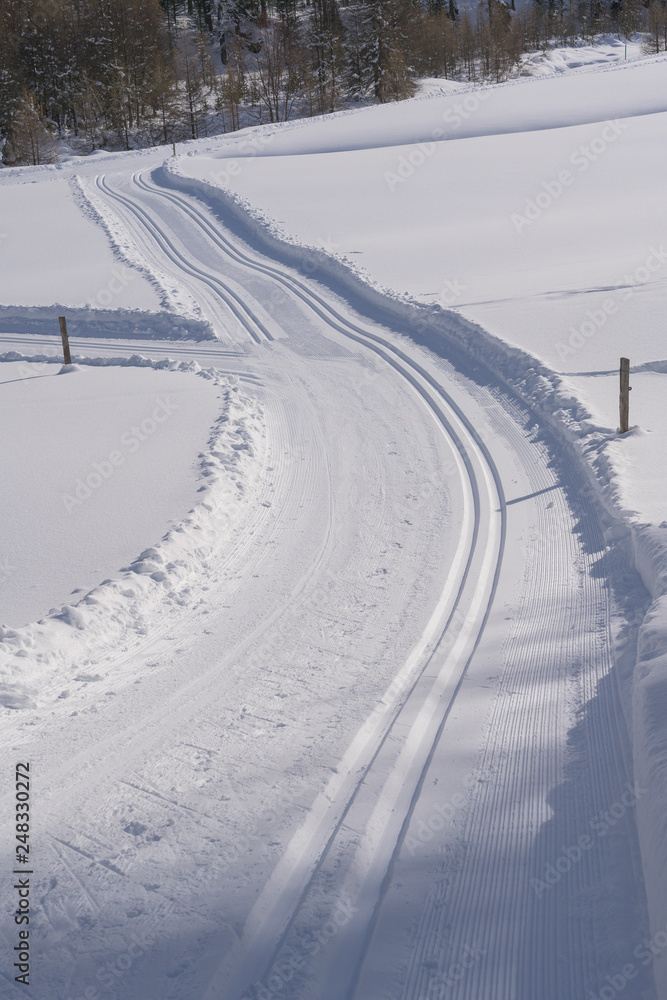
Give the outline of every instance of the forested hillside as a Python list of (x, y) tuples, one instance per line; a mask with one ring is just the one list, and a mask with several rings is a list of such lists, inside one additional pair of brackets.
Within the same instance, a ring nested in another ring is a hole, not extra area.
[(525, 51), (593, 36), (600, 31), (649, 31), (647, 46), (659, 52), (667, 42), (666, 0), (596, 0), (537, 0), (518, 12), (504, 0), (484, 0), (477, 6), (459, 7), (460, 0), (225, 0), (45, 0), (0, 0), (0, 138), (4, 163), (50, 163), (65, 147), (83, 154), (99, 148), (125, 148), (168, 143), (259, 123), (330, 112), (350, 102), (368, 99), (386, 102), (412, 95), (416, 76), (503, 80), (516, 69)]

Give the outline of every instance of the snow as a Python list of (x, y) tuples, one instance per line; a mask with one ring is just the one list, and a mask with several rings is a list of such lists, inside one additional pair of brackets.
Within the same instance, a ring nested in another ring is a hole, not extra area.
[[(616, 479), (613, 494), (638, 521), (660, 520), (662, 481), (655, 478), (656, 442), (665, 426), (660, 397), (665, 349), (663, 319), (667, 274), (667, 207), (663, 194), (667, 61), (662, 57), (600, 72), (572, 73), (553, 79), (514, 83), (468, 93), (468, 106), (451, 96), (434, 96), (283, 130), (230, 162), (225, 155), (232, 140), (222, 141), (220, 154), (183, 158), (166, 166), (176, 184), (189, 177), (203, 184), (195, 190), (210, 197), (216, 187), (231, 190), (275, 242), (313, 248), (339, 261), (366, 284), (455, 312), (521, 353), (507, 371), (516, 382), (521, 363), (568, 376), (565, 381), (550, 377), (566, 400), (572, 389), (579, 404), (580, 433), (597, 432), (596, 448), (608, 443), (603, 460)], [(640, 404), (638, 423), (647, 436), (616, 441), (617, 391), (612, 373), (626, 354), (635, 368), (659, 366), (653, 379), (642, 378), (632, 398), (632, 413)], [(443, 137), (431, 142), (435, 123), (446, 123)], [(580, 377), (589, 374), (596, 379), (594, 390)], [(635, 176), (641, 162), (641, 184)]]
[[(3, 443), (3, 504), (25, 490), (9, 543), (24, 555), (23, 581), (0, 580), (22, 615), (0, 631), (0, 692), (5, 750), (31, 761), (35, 776), (35, 939), (45, 975), (30, 989), (37, 1000), (121, 995), (128, 1000), (313, 1000), (389, 1000), (598, 997), (663, 1000), (666, 880), (667, 541), (663, 511), (664, 247), (665, 56), (621, 64), (619, 43), (536, 56), (521, 80), (482, 89), (429, 82), (417, 100), (185, 144), (187, 154), (165, 161), (165, 150), (98, 157), (50, 168), (1, 172), (0, 198), (32, 186), (43, 217), (79, 212), (92, 269), (119, 260), (156, 300), (91, 309), (71, 278), (73, 368), (65, 379), (48, 299), (3, 300), (2, 419), (27, 428), (18, 455)], [(60, 523), (79, 517), (77, 539), (47, 532), (54, 500), (109, 456), (133, 422), (151, 415), (166, 379), (180, 408), (133, 453)], [(632, 359), (631, 433), (617, 435), (618, 355)], [(11, 792), (0, 788), (7, 860), (12, 852)], [(64, 420), (77, 427), (82, 449), (61, 451)], [(3, 373), (34, 366), (41, 376), (14, 381)], [(7, 919), (1, 933), (12, 948), (16, 929)]]
[[(128, 627), (142, 636), (151, 621), (181, 607), (193, 586), (202, 589), (208, 564), (225, 546), (252, 498), (262, 444), (262, 423), (259, 409), (239, 391), (238, 380), (190, 362), (153, 363), (141, 358), (108, 364), (62, 366), (56, 374), (52, 362), (27, 358), (5, 365), (9, 377), (3, 381), (2, 413), (9, 433), (5, 446), (7, 469), (0, 494), (3, 522), (12, 528), (3, 539), (2, 595), (5, 623), (0, 631), (0, 703), (11, 708), (33, 705), (66, 681), (76, 663), (89, 663), (84, 651), (93, 649), (97, 658)], [(18, 658), (37, 648), (39, 653), (27, 674)], [(64, 371), (77, 379), (53, 379)]]
[[(223, 142), (215, 156), (188, 157), (166, 166), (172, 186), (202, 196), (270, 252), (303, 267), (312, 261), (311, 273), (358, 296), (373, 310), (393, 301), (393, 317), (417, 315), (420, 301), (432, 305), (422, 316), (451, 346), (453, 334), (506, 378), (577, 449), (614, 519), (632, 525), (632, 559), (655, 602), (641, 633), (631, 725), (636, 755), (636, 775), (651, 794), (637, 805), (652, 932), (660, 934), (667, 924), (667, 887), (664, 876), (665, 757), (664, 712), (667, 673), (662, 652), (667, 646), (664, 567), (667, 563), (666, 532), (642, 527), (664, 522), (663, 440), (667, 426), (662, 399), (665, 365), (664, 310), (667, 252), (664, 245), (665, 57), (592, 74), (578, 73), (482, 90), (467, 97), (437, 96), (293, 128), (246, 146)], [(618, 357), (629, 356), (633, 365), (632, 432), (621, 440), (617, 432)], [(661, 963), (655, 970), (661, 997), (667, 989)]]
[(525, 54), (522, 60), (521, 74), (525, 76), (545, 76), (558, 74), (580, 68), (594, 68), (598, 66), (642, 59), (644, 38), (636, 35), (629, 39), (611, 35), (600, 35), (595, 40), (595, 45), (581, 41), (571, 46), (556, 46), (545, 51)]
[(190, 161), (208, 150), (218, 157), (235, 157), (243, 174), (252, 159), (288, 155), (380, 149), (417, 143), (547, 130), (657, 113), (667, 111), (667, 99), (664, 94), (665, 58), (663, 54), (638, 62), (573, 72), (542, 79), (517, 79), (498, 85), (457, 87), (455, 94), (421, 96), (398, 104), (381, 105), (280, 125), (269, 125), (200, 142), (187, 154)]
[[(614, 471), (617, 483), (616, 503), (631, 521), (658, 524), (665, 520), (665, 497), (664, 484), (659, 473), (664, 452), (663, 443), (667, 434), (667, 417), (664, 404), (664, 395), (667, 385), (667, 372), (641, 371), (631, 370), (631, 427), (628, 435), (615, 435), (605, 444), (605, 452)], [(566, 382), (590, 412), (592, 423), (604, 432), (613, 426), (617, 414), (618, 392), (618, 371), (584, 378), (568, 378)]]
[(114, 222), (76, 176), (63, 179), (52, 172), (29, 179), (19, 170), (16, 183), (0, 183), (0, 330), (18, 332), (26, 329), (48, 331), (57, 323), (57, 315), (66, 313), (70, 332), (104, 335), (144, 334), (180, 338), (187, 335), (200, 339), (214, 336), (197, 306), (182, 287), (159, 272), (146, 270), (136, 247), (114, 228)]
[[(183, 373), (126, 367), (91, 368), (15, 362), (0, 365), (0, 411), (3, 429), (3, 476), (0, 488), (0, 519), (4, 525), (2, 552), (7, 567), (0, 588), (3, 624), (16, 628), (43, 617), (55, 605), (75, 601), (135, 558), (149, 540), (156, 541), (197, 501), (198, 455), (204, 448), (221, 404), (213, 384)], [(55, 378), (64, 371), (77, 377)]]
[[(640, 34), (628, 39), (610, 35), (598, 35), (593, 44), (580, 40), (570, 46), (555, 45), (544, 50), (524, 53), (519, 68), (512, 73), (513, 77), (549, 77), (582, 69), (591, 70), (598, 70), (605, 66), (646, 59), (643, 49), (644, 38)], [(422, 78), (417, 81), (418, 96), (422, 97), (452, 94), (458, 92), (464, 93), (470, 90), (470, 84), (451, 79), (435, 78)]]
[[(638, 364), (661, 357), (660, 296), (667, 280), (662, 160), (656, 153), (663, 143), (667, 114), (651, 114), (566, 128), (561, 123), (573, 103), (580, 112), (584, 104), (576, 92), (563, 94), (556, 125), (536, 132), (513, 123), (517, 131), (505, 133), (510, 123), (487, 101), (474, 116), (480, 131), (471, 138), (428, 143), (424, 148), (396, 145), (322, 153), (269, 155), (273, 142), (258, 157), (236, 160), (237, 170), (232, 176), (229, 163), (202, 156), (179, 161), (180, 172), (215, 185), (220, 179), (303, 243), (341, 254), (381, 285), (456, 309), (507, 341), (521, 347), (556, 370), (609, 368), (627, 348), (629, 311), (642, 328)], [(651, 66), (660, 79), (638, 81), (650, 96), (658, 95), (663, 109), (667, 62)], [(596, 113), (611, 116), (616, 99), (618, 72), (593, 76), (593, 80), (613, 83)], [(416, 106), (429, 108), (432, 123), (448, 112), (448, 99), (431, 99)], [(589, 335), (589, 310), (596, 314), (608, 302), (612, 303)], [(635, 90), (624, 89), (627, 104), (646, 110)], [(584, 76), (573, 77), (583, 97), (590, 96)], [(630, 183), (638, 161), (642, 163), (642, 183)], [(498, 135), (484, 135), (489, 120), (496, 121)], [(360, 142), (370, 124), (357, 130)], [(541, 86), (566, 82), (558, 80), (535, 84)], [(351, 198), (349, 176), (356, 178)], [(484, 125), (476, 120), (482, 114), (489, 117)], [(363, 115), (340, 122), (363, 121)]]
[(66, 179), (0, 185), (0, 227), (4, 233), (0, 245), (0, 302), (5, 305), (24, 306), (50, 305), (58, 303), (76, 307), (157, 310), (160, 304), (157, 293), (145, 279), (115, 256), (103, 231), (81, 212), (73, 189)]

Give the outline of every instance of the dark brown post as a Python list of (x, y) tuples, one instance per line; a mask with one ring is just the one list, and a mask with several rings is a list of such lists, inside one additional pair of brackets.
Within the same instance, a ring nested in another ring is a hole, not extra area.
[(630, 387), (629, 383), (630, 373), (630, 363), (628, 358), (620, 358), (620, 394), (619, 401), (620, 423), (619, 429), (621, 434), (627, 433), (629, 427), (629, 395)]
[(172, 144), (173, 151), (173, 155), (175, 158), (176, 154), (176, 145), (174, 141)]
[(64, 358), (64, 362), (67, 366), (72, 364), (69, 344), (68, 337), (67, 326), (65, 317), (59, 317), (59, 321), (62, 341)]

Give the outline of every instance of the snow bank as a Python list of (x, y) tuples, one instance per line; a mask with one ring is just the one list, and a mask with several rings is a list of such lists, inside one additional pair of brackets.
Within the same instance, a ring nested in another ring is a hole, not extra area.
[[(664, 357), (663, 317), (667, 272), (667, 204), (663, 196), (666, 114), (644, 114), (601, 124), (553, 128), (408, 145), (228, 160), (199, 156), (180, 160), (181, 172), (235, 192), (277, 220), (302, 243), (346, 254), (384, 286), (457, 309), (504, 341), (521, 347), (556, 370), (582, 372), (613, 368), (628, 350), (628, 329), (642, 331), (631, 343), (634, 365)], [(471, 124), (488, 109), (480, 91), (463, 110)], [(436, 125), (443, 104), (433, 101), (431, 124)], [(642, 185), (634, 183), (637, 162), (642, 162)], [(560, 113), (565, 119), (572, 95), (568, 93)], [(512, 121), (503, 117), (498, 125), (508, 129)]]
[[(228, 548), (235, 534), (257, 506), (265, 461), (265, 437), (262, 411), (257, 399), (242, 390), (238, 379), (213, 369), (202, 369), (196, 362), (154, 361), (136, 356), (122, 360), (74, 358), (77, 365), (133, 365), (184, 372), (212, 381), (221, 390), (222, 408), (213, 426), (206, 451), (199, 455), (200, 501), (158, 543), (144, 550), (114, 579), (107, 579), (77, 602), (54, 609), (40, 621), (18, 629), (0, 627), (0, 704), (10, 708), (34, 708), (53, 700), (63, 688), (102, 663), (105, 657), (124, 643), (148, 634), (157, 621), (168, 621), (170, 614), (198, 602), (205, 576), (220, 553)], [(23, 356), (11, 351), (0, 360), (61, 364), (51, 356)]]
[(550, 49), (528, 53), (523, 56), (520, 69), (521, 76), (550, 76), (583, 68), (591, 68), (623, 62), (640, 60), (643, 56), (643, 45), (646, 35), (636, 34), (629, 39), (615, 35), (599, 35), (592, 44), (579, 40), (568, 46), (556, 46)]
[[(636, 781), (648, 792), (637, 802), (637, 815), (648, 900), (651, 928), (655, 934), (667, 928), (667, 520), (657, 526), (649, 525), (635, 526), (632, 530), (637, 568), (654, 599), (640, 629), (637, 662), (633, 684), (634, 764)], [(667, 996), (667, 969), (664, 962), (654, 962), (659, 997)]]
[(438, 303), (426, 303), (406, 293), (400, 293), (374, 280), (367, 271), (350, 258), (322, 247), (310, 246), (287, 233), (278, 223), (235, 192), (189, 175), (185, 166), (171, 159), (153, 176), (168, 186), (194, 194), (215, 208), (231, 226), (269, 255), (295, 268), (305, 278), (322, 281), (343, 295), (366, 314), (387, 322), (418, 343), (439, 353), (445, 349), (448, 357), (464, 364), (466, 356), (473, 358), (506, 383), (541, 419), (545, 419), (585, 461), (584, 465), (603, 497), (609, 514), (621, 523), (626, 522), (630, 512), (619, 509), (617, 482), (605, 451), (605, 445), (619, 438), (618, 432), (595, 421), (590, 411), (574, 393), (568, 379), (522, 348), (507, 343), (456, 311), (447, 309)]
[(113, 339), (145, 338), (165, 340), (216, 340), (215, 334), (207, 321), (165, 311), (153, 312), (137, 309), (115, 309), (81, 308), (56, 303), (49, 306), (14, 306), (0, 305), (0, 333), (51, 335), (60, 340), (58, 316), (66, 315), (70, 337), (95, 337)]
[[(73, 362), (73, 367), (87, 366), (98, 367), (146, 367), (156, 370), (179, 371), (188, 371), (199, 375), (203, 370), (196, 361), (180, 362), (170, 358), (158, 360), (135, 354), (126, 358), (113, 356), (95, 357), (72, 354)], [(40, 354), (28, 355), (15, 351), (11, 351), (0, 354), (0, 362), (24, 362), (30, 364), (62, 364), (60, 357), (52, 354)], [(225, 373), (225, 378), (234, 380), (234, 376)]]
[[(618, 504), (618, 480), (604, 448), (618, 433), (595, 424), (588, 409), (572, 392), (567, 380), (524, 350), (506, 343), (465, 317), (438, 304), (430, 304), (380, 285), (352, 260), (322, 247), (310, 246), (292, 237), (274, 220), (234, 192), (187, 174), (187, 165), (169, 160), (154, 176), (166, 185), (193, 194), (214, 207), (250, 244), (293, 267), (305, 277), (323, 281), (367, 314), (390, 323), (415, 341), (462, 364), (470, 356), (519, 395), (535, 416), (548, 422), (575, 460), (581, 462), (593, 489), (600, 496), (615, 527), (609, 536), (631, 538), (636, 567), (654, 600), (641, 629), (634, 690), (633, 739), (637, 780), (651, 792), (638, 803), (638, 819), (653, 930), (667, 927), (667, 521), (658, 527), (640, 523)], [(656, 977), (661, 995), (667, 995), (667, 972), (656, 962)]]
[[(495, 376), (500, 377), (541, 419), (545, 419), (579, 456), (604, 501), (609, 514), (621, 524), (626, 524), (634, 513), (619, 507), (618, 480), (605, 452), (606, 444), (620, 439), (617, 431), (595, 421), (589, 409), (574, 393), (570, 381), (524, 349), (507, 343), (456, 311), (447, 309), (438, 303), (426, 303), (406, 293), (400, 293), (377, 282), (353, 260), (323, 247), (310, 246), (287, 233), (276, 221), (235, 192), (189, 175), (186, 166), (172, 159), (153, 175), (168, 186), (194, 194), (219, 211), (227, 222), (270, 256), (296, 268), (305, 278), (324, 281), (367, 314), (390, 323), (418, 343), (440, 353), (446, 348), (447, 356), (455, 360), (471, 356)], [(643, 580), (652, 595), (667, 583), (667, 548), (658, 557), (652, 545), (650, 559), (644, 551), (644, 535), (635, 533), (638, 569), (649, 564), (654, 568)], [(665, 577), (655, 575), (655, 566), (664, 559)]]

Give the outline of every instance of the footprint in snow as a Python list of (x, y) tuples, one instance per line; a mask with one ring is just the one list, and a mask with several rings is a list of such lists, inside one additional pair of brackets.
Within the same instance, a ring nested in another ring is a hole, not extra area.
[(134, 836), (139, 836), (145, 832), (148, 828), (144, 825), (137, 821), (133, 821), (123, 828), (124, 832), (125, 832)]

